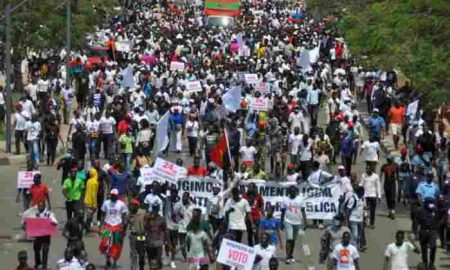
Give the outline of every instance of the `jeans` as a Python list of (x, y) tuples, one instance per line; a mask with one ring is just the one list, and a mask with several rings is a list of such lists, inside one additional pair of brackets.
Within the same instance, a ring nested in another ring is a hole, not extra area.
[(30, 158), (34, 161), (34, 166), (37, 167), (39, 166), (40, 159), (39, 146), (39, 139), (36, 139), (32, 140), (27, 140), (28, 150), (30, 154)]
[(349, 222), (349, 226), (352, 234), (351, 243), (356, 247), (359, 249), (361, 246), (361, 241), (362, 229), (361, 231), (362, 222), (350, 221)]
[(421, 230), (420, 233), (420, 244), (422, 256), (422, 261), (425, 266), (433, 265), (435, 260), (436, 248), (436, 231), (432, 230)]
[(125, 168), (127, 172), (131, 172), (131, 161), (132, 153), (122, 153), (122, 157), (125, 164)]
[(89, 141), (89, 145), (90, 157), (93, 158), (99, 158), (100, 146), (99, 138), (96, 138), (90, 137)]
[(33, 242), (33, 247), (35, 258), (35, 260), (36, 270), (38, 266), (48, 267), (47, 266), (49, 249), (50, 247), (50, 236), (43, 236), (39, 237), (36, 237)]
[(46, 142), (47, 144), (47, 164), (53, 164), (55, 160), (57, 146), (58, 144), (58, 138), (47, 138)]
[(139, 237), (134, 233), (130, 233), (129, 238), (130, 252), (130, 256), (131, 264), (130, 266), (131, 270), (143, 270), (145, 265), (145, 241), (139, 241), (137, 238)]

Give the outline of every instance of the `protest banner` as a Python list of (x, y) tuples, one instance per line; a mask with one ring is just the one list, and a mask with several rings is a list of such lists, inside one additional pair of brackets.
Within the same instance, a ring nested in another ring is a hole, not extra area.
[(51, 236), (52, 235), (58, 232), (56, 226), (51, 223), (51, 219), (49, 218), (42, 218), (30, 217), (25, 219), (26, 234), (29, 238), (30, 237)]
[(194, 92), (200, 92), (202, 91), (202, 87), (200, 81), (190, 81), (192, 82), (187, 82), (186, 86), (186, 90), (191, 93)]
[(172, 61), (170, 65), (170, 70), (173, 71), (184, 71), (185, 67), (185, 63), (182, 62)]
[(205, 213), (209, 201), (214, 197), (213, 190), (212, 190), (214, 185), (218, 185), (222, 191), (222, 184), (221, 180), (213, 178), (186, 177), (178, 180), (177, 183), (177, 188), (180, 193), (189, 192), (191, 196), (194, 200), (195, 205), (202, 210), (203, 213)]
[(41, 172), (39, 171), (19, 171), (17, 174), (17, 188), (30, 188), (33, 183), (34, 175), (38, 174)]
[(145, 167), (140, 169), (140, 176), (143, 180), (144, 186), (147, 185), (151, 184), (153, 181), (157, 180), (157, 178), (153, 172), (153, 168), (152, 167), (148, 167), (148, 168)]
[(413, 118), (416, 114), (419, 106), (419, 100), (415, 100), (417, 101), (412, 102), (409, 104), (408, 104), (406, 112), (407, 117), (408, 116), (413, 116)]
[(259, 111), (267, 111), (268, 109), (268, 103), (267, 99), (262, 97), (258, 98), (255, 97), (251, 99), (250, 102), (249, 106), (250, 110)]
[(260, 193), (264, 199), (266, 211), (271, 205), (275, 205), (275, 216), (280, 218), (282, 204), (285, 198), (288, 197), (287, 191), (290, 186), (294, 185), (298, 187), (299, 191), (299, 195), (304, 201), (306, 215), (308, 219), (312, 219), (331, 220), (337, 213), (339, 204), (340, 188), (337, 183), (330, 183), (320, 186), (313, 186), (308, 183), (303, 183), (299, 185), (295, 182), (279, 182), (259, 180), (250, 180), (242, 182), (240, 187), (241, 192), (245, 192), (245, 186), (249, 183), (255, 183)]
[(269, 92), (269, 89), (267, 84), (266, 83), (261, 81), (262, 82), (257, 83), (255, 87), (255, 90), (261, 93), (261, 94), (265, 94)]
[(258, 75), (254, 73), (250, 73), (252, 74), (244, 74), (244, 78), (246, 83), (249, 84), (256, 84), (261, 80), (258, 77)]
[(217, 262), (235, 268), (239, 270), (251, 270), (253, 266), (256, 254), (254, 248), (228, 239), (223, 239), (218, 253)]
[(129, 52), (131, 49), (131, 44), (128, 42), (115, 42), (115, 50), (121, 52)]
[(153, 172), (154, 178), (163, 181), (168, 181), (168, 182), (176, 184), (177, 180), (181, 178), (183, 178), (187, 176), (187, 169), (183, 167), (179, 166), (174, 163), (165, 160), (158, 157), (155, 162), (153, 166)]

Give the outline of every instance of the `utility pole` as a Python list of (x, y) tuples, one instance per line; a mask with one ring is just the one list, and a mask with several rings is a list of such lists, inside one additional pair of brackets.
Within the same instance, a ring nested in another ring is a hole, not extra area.
[(11, 58), (11, 5), (7, 4), (5, 12), (6, 20), (6, 28), (5, 57), (5, 73), (6, 81), (5, 79), (6, 105), (6, 152), (9, 153), (11, 152), (12, 137), (11, 116), (12, 105), (12, 101), (11, 94), (12, 96), (11, 85), (11, 73), (12, 69)]
[(73, 87), (71, 86), (70, 67), (69, 69), (71, 58), (71, 22), (72, 24), (71, 15), (71, 0), (66, 0), (66, 9), (67, 13), (66, 18), (67, 20), (66, 25), (67, 30), (66, 37), (66, 83), (69, 87)]

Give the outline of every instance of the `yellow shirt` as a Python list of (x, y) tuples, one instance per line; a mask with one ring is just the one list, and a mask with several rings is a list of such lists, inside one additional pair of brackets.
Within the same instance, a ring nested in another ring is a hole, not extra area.
[(88, 207), (97, 208), (97, 204), (98, 204), (97, 200), (97, 196), (99, 187), (98, 175), (96, 170), (92, 168), (89, 172), (90, 177), (87, 182), (86, 185), (84, 200), (84, 204)]

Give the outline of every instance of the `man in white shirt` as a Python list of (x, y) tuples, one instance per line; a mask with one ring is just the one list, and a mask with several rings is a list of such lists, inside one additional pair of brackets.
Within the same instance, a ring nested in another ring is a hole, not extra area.
[(327, 182), (331, 181), (334, 177), (333, 175), (320, 169), (320, 162), (316, 160), (314, 160), (312, 166), (312, 170), (307, 180), (309, 184), (315, 186), (319, 186)]
[(420, 253), (419, 247), (412, 242), (404, 242), (405, 234), (403, 231), (397, 231), (396, 236), (396, 242), (388, 245), (386, 249), (384, 254), (385, 256), (385, 260), (383, 269), (390, 270), (409, 270), (408, 263), (408, 253), (412, 251), (416, 253)]
[(38, 80), (37, 85), (37, 94), (39, 99), (41, 103), (41, 108), (43, 109), (46, 104), (46, 100), (48, 99), (49, 90), (50, 86), (50, 80), (44, 77), (42, 77)]
[(294, 166), (295, 167), (298, 162), (298, 157), (299, 147), (302, 142), (303, 136), (300, 132), (300, 128), (299, 127), (295, 127), (293, 133), (290, 134), (288, 140), (288, 144), (290, 156), (290, 161)]
[(259, 244), (254, 246), (255, 252), (256, 253), (255, 262), (252, 270), (269, 270), (269, 262), (271, 258), (275, 256), (276, 252), (276, 247), (272, 245), (269, 244), (269, 238), (270, 240), (269, 233), (264, 231), (261, 235), (261, 243)]
[(16, 154), (19, 155), (21, 151), (20, 150), (20, 145), (21, 141), (24, 145), (26, 149), (27, 147), (25, 134), (26, 136), (26, 127), (27, 119), (29, 116), (28, 117), (24, 111), (23, 112), (22, 105), (19, 103), (15, 105), (16, 111), (14, 114), (14, 121), (13, 125), (15, 130), (15, 138)]
[(298, 107), (296, 107), (292, 113), (290, 113), (288, 120), (288, 122), (290, 126), (290, 130), (293, 131), (297, 127), (303, 131), (304, 132), (305, 130), (303, 122), (304, 122), (304, 117), (302, 113), (300, 112)]
[(123, 231), (125, 226), (126, 216), (128, 212), (128, 209), (125, 203), (119, 199), (119, 191), (113, 188), (110, 192), (111, 197), (103, 203), (101, 210), (103, 213), (99, 229), (99, 233), (101, 233), (101, 242), (99, 248), (100, 252), (106, 255), (106, 264), (107, 268), (111, 267), (111, 257), (113, 260), (113, 266), (116, 266), (118, 260), (121, 254), (122, 248)]
[(249, 227), (253, 228), (253, 223), (251, 215), (251, 208), (247, 200), (242, 199), (238, 188), (234, 187), (231, 191), (232, 196), (226, 203), (224, 208), (225, 212), (225, 216), (228, 224), (228, 230), (235, 235), (235, 241), (240, 242), (242, 241), (243, 232), (247, 230), (246, 221), (247, 220), (249, 224)]
[[(187, 232), (187, 228), (192, 217), (193, 211), (195, 207), (191, 200), (189, 192), (184, 192), (182, 196), (181, 200), (175, 203), (173, 211), (176, 217), (178, 232), (179, 237), (181, 246), (184, 246), (186, 236)], [(186, 259), (187, 253), (186, 248), (182, 247), (181, 249), (182, 253), (184, 259)]]
[(365, 155), (364, 158), (366, 162), (366, 165), (371, 167), (374, 172), (379, 159), (380, 145), (373, 137), (369, 137), (369, 140), (364, 142), (361, 147), (360, 154), (361, 155), (362, 155), (363, 151)]
[(100, 119), (100, 125), (101, 139), (103, 144), (103, 148), (105, 155), (105, 159), (108, 159), (113, 153), (113, 147), (115, 143), (116, 124), (116, 120), (111, 116), (109, 111), (107, 111), (104, 116)]
[(288, 264), (294, 262), (293, 253), (295, 246), (296, 241), (300, 230), (306, 228), (307, 224), (305, 208), (303, 199), (298, 195), (298, 190), (296, 186), (290, 186), (287, 191), (288, 197), (284, 199), (282, 203), (281, 210), (281, 223), (285, 230), (286, 238), (286, 263)]
[(364, 194), (367, 204), (369, 208), (370, 225), (373, 229), (375, 221), (375, 213), (377, 204), (377, 200), (381, 202), (381, 185), (379, 176), (373, 172), (373, 169), (369, 166), (366, 167), (366, 172), (362, 174), (360, 185), (364, 187), (365, 194)]
[(257, 152), (256, 148), (253, 146), (251, 141), (247, 141), (247, 146), (241, 146), (239, 152), (241, 156), (241, 163), (246, 167), (250, 167), (254, 165), (255, 163), (255, 159)]
[(56, 265), (58, 270), (63, 270), (68, 269), (73, 270), (71, 269), (78, 270), (84, 269), (83, 268), (78, 259), (73, 256), (73, 252), (72, 249), (68, 248), (67, 248), (64, 253), (64, 258), (59, 260)]
[(339, 270), (360, 270), (359, 261), (359, 254), (355, 246), (351, 245), (350, 242), (351, 236), (349, 232), (344, 232), (342, 238), (342, 243), (336, 245), (332, 252), (333, 263), (331, 267), (329, 265), (328, 269), (330, 270), (334, 269)]
[(34, 168), (38, 168), (40, 160), (39, 143), (39, 138), (41, 131), (41, 125), (38, 119), (37, 115), (33, 115), (30, 121), (26, 122), (26, 127), (25, 129), (27, 133), (27, 141), (28, 151), (31, 155), (31, 158), (34, 162)]

